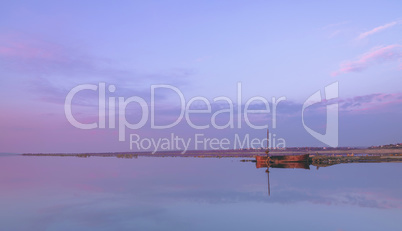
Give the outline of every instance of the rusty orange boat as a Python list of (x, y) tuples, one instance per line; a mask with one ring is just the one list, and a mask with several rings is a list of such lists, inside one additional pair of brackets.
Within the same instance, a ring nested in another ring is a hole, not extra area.
[(303, 155), (293, 155), (271, 156), (268, 155), (264, 156), (256, 156), (256, 161), (255, 159), (256, 164), (256, 168), (267, 168), (266, 173), (267, 171), (268, 181), (268, 195), (270, 195), (269, 173), (269, 168), (289, 168), (296, 169), (294, 168), (303, 169), (310, 169), (309, 166), (309, 154), (305, 154)]
[(268, 155), (264, 156), (256, 156), (257, 167), (258, 166), (262, 166), (266, 165), (290, 163), (308, 163), (309, 161), (309, 154), (293, 155), (276, 155), (278, 156), (273, 155), (269, 155), (269, 131), (267, 128), (267, 149), (265, 153)]
[(269, 156), (270, 162), (304, 162), (308, 162), (309, 158), (309, 154), (304, 154), (302, 155), (289, 155), (273, 156)]
[(301, 155), (289, 155), (271, 156), (256, 156), (256, 161), (259, 162), (268, 162), (266, 161), (273, 162), (308, 162), (309, 158), (309, 154), (305, 154)]
[(256, 168), (282, 168), (301, 169), (310, 169), (309, 164), (308, 162), (287, 162), (271, 163), (268, 161), (256, 161)]

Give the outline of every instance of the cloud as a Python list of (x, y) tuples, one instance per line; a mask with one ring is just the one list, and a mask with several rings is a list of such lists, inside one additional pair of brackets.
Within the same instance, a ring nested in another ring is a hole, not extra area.
[(335, 37), (344, 32), (344, 28), (342, 28), (344, 25), (350, 23), (347, 21), (342, 21), (344, 22), (335, 23), (324, 26), (321, 28), (319, 29), (326, 31), (328, 39), (331, 39)]
[(34, 47), (29, 44), (25, 42), (15, 41), (13, 41), (6, 45), (4, 45), (0, 46), (0, 55), (2, 56), (15, 57), (27, 59), (37, 58), (42, 59), (46, 59), (55, 58), (56, 54), (55, 47), (53, 48), (45, 49), (38, 47)]
[(339, 107), (340, 111), (347, 112), (359, 113), (368, 112), (373, 113), (381, 111), (382, 112), (390, 112), (394, 113), (401, 112), (399, 109), (402, 104), (402, 94), (400, 93), (387, 94), (381, 93), (372, 94), (343, 99), (338, 101), (340, 105)]
[(323, 26), (321, 29), (324, 30), (332, 28), (341, 26), (349, 23), (349, 21), (341, 21), (343, 22), (334, 23)]
[[(107, 85), (112, 84), (116, 86), (118, 96), (130, 97), (134, 95), (147, 99), (149, 101), (150, 96), (149, 91), (150, 85), (157, 83), (169, 84), (178, 87), (191, 87), (191, 82), (189, 81), (194, 74), (194, 70), (186, 68), (176, 68), (155, 72), (143, 71), (139, 70), (135, 67), (129, 69), (120, 67), (118, 63), (106, 58), (94, 56), (84, 48), (79, 49), (61, 44), (47, 41), (33, 36), (29, 36), (22, 34), (0, 34), (0, 69), (6, 74), (15, 77), (8, 81), (14, 81), (18, 87), (21, 82), (25, 82), (25, 91), (31, 94), (29, 97), (39, 101), (63, 104), (67, 93), (74, 87), (80, 84), (97, 84), (104, 81)], [(75, 98), (80, 106), (96, 106), (98, 101), (97, 95), (92, 92), (81, 94), (81, 96)], [(169, 97), (167, 93), (159, 94), (156, 95), (157, 99)]]
[(57, 82), (61, 85), (75, 85), (81, 83), (104, 82), (119, 84), (128, 88), (141, 86), (146, 86), (153, 82), (177, 85), (188, 85), (188, 77), (194, 75), (194, 70), (186, 68), (174, 68), (156, 73), (142, 72), (135, 67), (128, 69), (119, 67), (119, 64), (108, 58), (98, 57), (91, 54), (84, 48), (77, 49), (77, 48), (53, 42), (46, 41), (36, 37), (22, 34), (0, 34), (0, 68), (7, 70), (10, 73), (17, 73), (19, 77), (35, 79), (39, 76)]
[(395, 22), (388, 23), (384, 25), (377, 27), (369, 31), (364, 32), (360, 34), (357, 38), (358, 40), (363, 39), (371, 35), (379, 32), (386, 29), (394, 26), (398, 24), (398, 22), (394, 21)]
[[(305, 110), (315, 114), (322, 114), (326, 113), (326, 106), (331, 104), (338, 103), (339, 107), (339, 111), (342, 113), (376, 113), (379, 109), (383, 112), (390, 112), (394, 113), (398, 112), (402, 112), (402, 107), (400, 107), (402, 104), (402, 93), (393, 93), (389, 94), (385, 93), (372, 93), (374, 94), (363, 95), (347, 98), (341, 98), (329, 100), (328, 101), (324, 100), (315, 104)], [(299, 102), (287, 100), (278, 104), (276, 113), (280, 117), (297, 117), (301, 116), (303, 104)], [(264, 110), (264, 105), (260, 104), (255, 104), (253, 109), (257, 109)], [(272, 112), (272, 105), (270, 104), (271, 114)]]
[(402, 45), (398, 44), (392, 44), (394, 45), (383, 46), (374, 48), (370, 51), (362, 55), (355, 60), (342, 62), (340, 66), (340, 69), (332, 73), (332, 76), (336, 76), (344, 73), (355, 72), (359, 72), (364, 70), (370, 67), (370, 66), (386, 62), (394, 61), (400, 59), (402, 56)]
[(94, 63), (100, 61), (87, 55), (81, 51), (73, 48), (64, 46), (60, 44), (50, 42), (30, 36), (24, 35), (18, 35), (0, 34), (0, 66), (8, 71), (33, 75), (53, 74), (63, 72), (71, 76), (71, 74), (80, 70), (94, 68)]
[(332, 32), (328, 37), (328, 38), (332, 38), (338, 35), (338, 34), (342, 32), (342, 30), (336, 30)]

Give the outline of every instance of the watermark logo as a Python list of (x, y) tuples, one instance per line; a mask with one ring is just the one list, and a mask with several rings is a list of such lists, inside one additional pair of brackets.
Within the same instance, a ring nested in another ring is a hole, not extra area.
[(275, 138), (276, 134), (271, 134), (266, 138), (251, 138), (249, 133), (242, 136), (236, 133), (229, 137), (224, 138), (208, 137), (201, 133), (197, 133), (192, 137), (182, 137), (174, 133), (170, 133), (170, 135), (162, 138), (148, 137), (143, 137), (138, 134), (130, 134), (129, 142), (130, 146), (130, 150), (144, 150), (151, 151), (153, 155), (158, 151), (168, 151), (172, 150), (181, 151), (182, 154), (186, 153), (191, 147), (195, 150), (209, 150), (250, 149), (266, 149), (266, 144), (268, 143), (276, 149), (282, 149), (286, 147), (285, 139), (281, 138)]
[[(286, 148), (286, 140), (280, 137), (275, 138), (276, 134), (273, 132), (269, 137), (253, 138), (250, 133), (244, 134), (243, 130), (267, 130), (269, 121), (274, 132), (277, 126), (277, 105), (287, 100), (284, 96), (278, 98), (274, 97), (270, 100), (260, 96), (256, 96), (243, 100), (242, 83), (237, 83), (236, 95), (234, 99), (224, 96), (219, 96), (210, 100), (202, 96), (197, 96), (187, 99), (179, 88), (171, 85), (151, 85), (149, 97), (135, 95), (128, 97), (116, 97), (116, 86), (102, 82), (97, 84), (84, 84), (74, 87), (66, 96), (64, 107), (65, 115), (70, 124), (79, 129), (117, 129), (119, 141), (124, 142), (129, 138), (128, 142), (131, 150), (151, 150), (155, 152), (159, 150), (181, 150), (185, 152), (190, 149), (206, 149), (210, 150), (225, 149), (253, 149), (266, 148), (268, 144), (272, 148)], [(325, 134), (321, 134), (306, 126), (304, 119), (304, 110), (316, 103), (325, 103), (338, 97), (338, 82), (325, 86), (325, 97), (323, 98), (320, 91), (316, 92), (307, 99), (302, 106), (302, 124), (306, 131), (318, 140), (332, 147), (336, 147), (338, 143), (338, 103), (333, 103), (326, 106), (327, 117)], [(76, 95), (83, 91), (92, 92), (92, 96), (96, 96), (97, 106), (97, 121), (84, 123), (73, 113), (72, 106)], [(157, 113), (157, 99), (158, 91), (168, 91), (179, 99), (175, 105), (169, 105), (175, 108), (176, 117), (168, 122), (163, 121), (164, 114)], [(169, 137), (148, 137), (140, 136), (139, 129), (150, 129), (157, 134), (162, 130), (172, 129), (177, 126), (183, 126), (184, 123), (194, 136), (180, 137), (171, 132)], [(200, 132), (208, 129), (213, 129), (220, 131), (224, 129), (238, 129), (233, 131), (242, 133), (242, 135), (232, 132), (226, 133), (234, 136), (225, 138), (217, 138), (205, 137), (205, 132)], [(136, 104), (136, 114), (140, 116), (135, 123), (130, 120), (131, 115), (126, 113), (129, 107)], [(215, 106), (218, 104), (227, 106), (221, 108)], [(202, 108), (193, 106), (202, 104)], [(255, 118), (259, 118), (256, 124)], [(217, 117), (221, 119), (218, 123)]]
[(303, 126), (309, 134), (310, 134), (318, 140), (332, 147), (338, 147), (338, 102), (336, 102), (326, 105), (326, 131), (324, 135), (313, 130), (305, 124), (304, 119), (304, 113), (305, 109), (316, 103), (323, 103), (338, 98), (339, 93), (338, 82), (335, 82), (325, 87), (325, 98), (323, 99), (321, 95), (321, 91), (317, 91), (306, 100), (303, 105), (302, 110), (302, 120)]

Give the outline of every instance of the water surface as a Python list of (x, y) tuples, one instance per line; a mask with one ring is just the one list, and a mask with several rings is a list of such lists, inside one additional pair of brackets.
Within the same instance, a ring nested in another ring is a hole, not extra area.
[(143, 157), (129, 159), (106, 157), (79, 158), (75, 157), (13, 156), (1, 156), (0, 163), (0, 230), (210, 230), (373, 230), (402, 230), (402, 163), (386, 163), (374, 164), (366, 163), (337, 165), (316, 170), (269, 168), (270, 195), (268, 195), (268, 176), (264, 168), (257, 169), (254, 162), (241, 162), (241, 158)]

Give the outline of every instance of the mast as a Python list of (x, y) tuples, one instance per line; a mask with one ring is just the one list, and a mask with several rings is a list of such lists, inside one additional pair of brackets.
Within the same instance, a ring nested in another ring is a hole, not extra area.
[(267, 129), (267, 148), (266, 153), (268, 156), (269, 150), (269, 129)]
[[(267, 171), (266, 169), (268, 180), (268, 196), (270, 196), (270, 189), (269, 174), (269, 167), (267, 167)], [(267, 129), (267, 149), (266, 151), (268, 157), (269, 151), (269, 129)]]
[(270, 188), (269, 175), (269, 171), (267, 167), (266, 173), (267, 171), (268, 181), (268, 196), (270, 196)]

